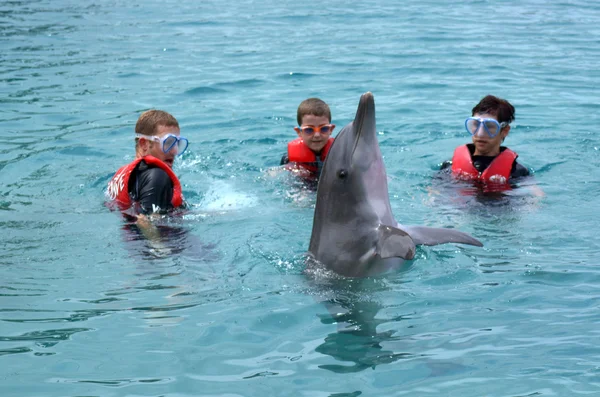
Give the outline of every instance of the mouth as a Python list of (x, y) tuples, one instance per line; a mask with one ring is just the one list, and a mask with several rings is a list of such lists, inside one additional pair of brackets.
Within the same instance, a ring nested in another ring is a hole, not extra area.
[(171, 168), (173, 167), (174, 159), (165, 159), (164, 162)]

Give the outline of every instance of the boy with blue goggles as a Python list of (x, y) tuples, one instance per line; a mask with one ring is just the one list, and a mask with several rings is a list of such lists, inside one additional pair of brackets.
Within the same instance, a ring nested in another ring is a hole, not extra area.
[(161, 137), (156, 136), (152, 136), (141, 134), (134, 135), (138, 138), (143, 138), (154, 141), (160, 143), (163, 153), (168, 153), (176, 147), (176, 151), (177, 155), (182, 155), (186, 150), (189, 144), (187, 138), (171, 134), (167, 134)]
[(465, 128), (471, 135), (475, 135), (479, 131), (481, 126), (483, 126), (483, 130), (488, 134), (490, 138), (496, 137), (500, 131), (504, 128), (509, 125), (507, 122), (503, 122), (499, 123), (496, 119), (492, 118), (468, 117), (465, 121)]
[(472, 110), (472, 116), (466, 119), (464, 125), (467, 132), (471, 135), (472, 143), (460, 146), (455, 149), (452, 160), (443, 163), (441, 169), (450, 168), (452, 173), (457, 179), (478, 181), (483, 183), (485, 191), (489, 191), (491, 185), (493, 191), (510, 190), (509, 180), (519, 177), (529, 175), (529, 170), (516, 161), (518, 155), (508, 148), (502, 145), (511, 128), (510, 124), (514, 119), (515, 109), (508, 101), (488, 94)]
[(179, 123), (172, 115), (164, 111), (152, 109), (141, 114), (135, 126), (135, 159), (118, 170), (108, 184), (107, 191), (108, 198), (121, 210), (130, 215), (135, 214), (142, 223), (137, 225), (144, 229), (146, 225), (143, 215), (164, 214), (175, 208), (182, 208), (186, 206), (179, 179), (173, 170), (174, 161), (176, 156), (181, 156), (186, 150), (188, 146), (188, 140), (180, 135)]

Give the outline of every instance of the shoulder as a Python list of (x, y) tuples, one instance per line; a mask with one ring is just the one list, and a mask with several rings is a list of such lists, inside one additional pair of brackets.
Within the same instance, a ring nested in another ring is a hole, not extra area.
[(140, 166), (138, 170), (138, 179), (141, 185), (150, 184), (157, 186), (162, 186), (172, 184), (171, 178), (166, 171), (158, 167), (147, 166), (144, 162), (144, 166)]
[(512, 156), (514, 156), (514, 160), (512, 164), (511, 172), (510, 177), (512, 178), (516, 178), (530, 175), (530, 171), (524, 166), (520, 164), (517, 162), (518, 154), (509, 148), (501, 147), (503, 154), (504, 152), (508, 153)]
[(530, 171), (524, 166), (520, 164), (515, 160), (513, 164), (513, 165), (511, 173), (511, 178), (515, 178), (519, 177), (528, 176), (530, 175)]
[(453, 160), (455, 160), (459, 163), (466, 160), (470, 159), (474, 152), (475, 148), (473, 144), (464, 144), (458, 146), (454, 149), (452, 159), (444, 161), (440, 166), (440, 170), (443, 170), (447, 168), (451, 168), (453, 164)]
[(443, 162), (440, 167), (440, 170), (443, 170), (452, 166), (452, 160), (447, 160)]

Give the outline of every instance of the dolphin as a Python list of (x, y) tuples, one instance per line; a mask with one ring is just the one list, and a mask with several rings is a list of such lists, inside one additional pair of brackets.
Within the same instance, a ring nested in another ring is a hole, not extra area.
[(312, 231), (308, 255), (326, 268), (346, 277), (367, 277), (400, 268), (404, 260), (410, 260), (415, 256), (416, 245), (434, 245), (446, 243), (460, 243), (483, 247), (480, 241), (463, 232), (452, 229), (400, 225), (394, 218), (390, 205), (386, 173), (376, 134), (374, 95), (368, 92), (361, 96), (355, 119), (340, 131), (327, 155), (318, 184)]

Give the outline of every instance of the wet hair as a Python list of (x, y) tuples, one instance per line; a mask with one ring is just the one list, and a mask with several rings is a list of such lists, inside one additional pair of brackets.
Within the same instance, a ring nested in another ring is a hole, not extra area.
[(486, 95), (472, 110), (472, 115), (479, 114), (483, 114), (487, 113), (496, 117), (499, 123), (505, 122), (510, 123), (515, 120), (515, 108), (506, 100), (490, 95)]
[[(153, 110), (144, 111), (140, 116), (135, 127), (135, 133), (152, 136), (157, 134), (159, 126), (174, 127), (180, 128), (178, 122), (170, 113), (160, 110)], [(136, 152), (138, 148), (139, 138), (135, 137)]]
[(324, 116), (328, 118), (329, 122), (331, 122), (331, 112), (329, 106), (325, 102), (318, 98), (308, 98), (300, 103), (297, 112), (297, 119), (298, 125), (301, 125), (304, 116), (309, 115), (320, 116), (318, 117)]
[(178, 122), (171, 114), (161, 110), (148, 110), (141, 114), (135, 126), (135, 133), (152, 136), (157, 134), (157, 130), (159, 126), (174, 127), (180, 128)]

